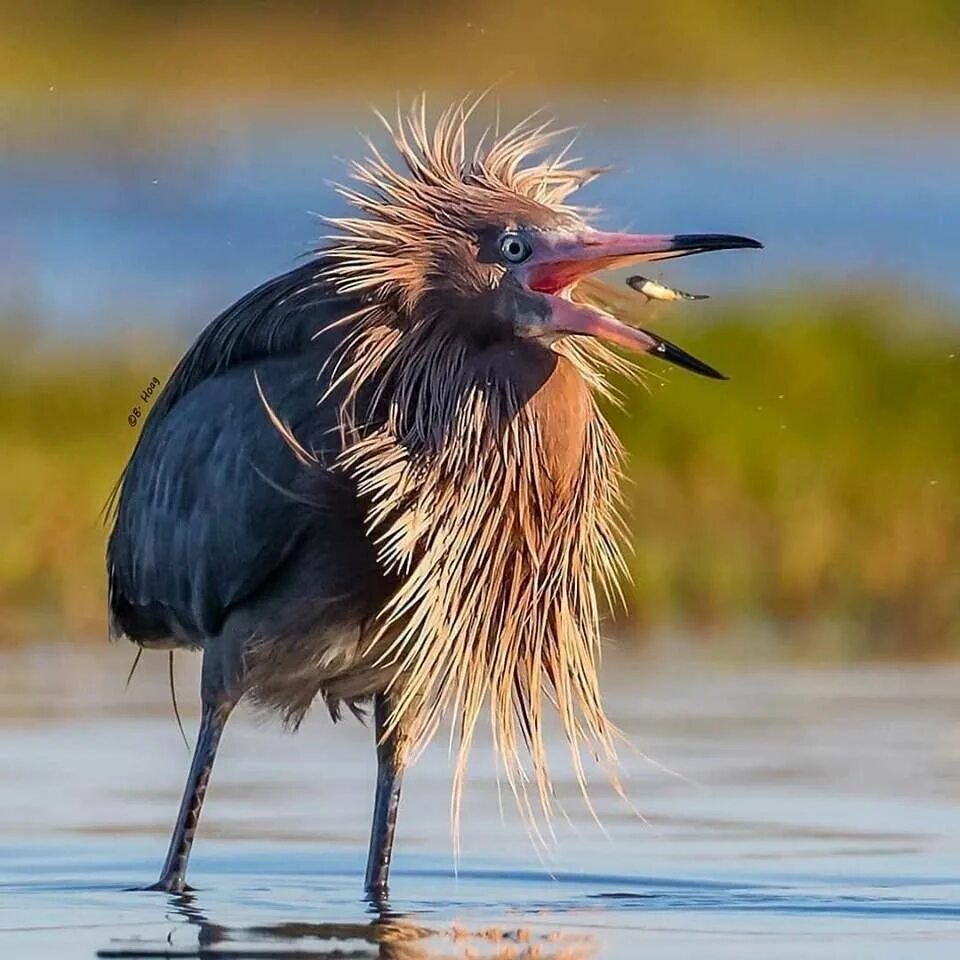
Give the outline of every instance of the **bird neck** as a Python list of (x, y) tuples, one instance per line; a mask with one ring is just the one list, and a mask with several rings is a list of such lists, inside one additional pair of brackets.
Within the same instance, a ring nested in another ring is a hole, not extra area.
[(520, 419), (530, 419), (528, 428), (536, 433), (541, 456), (540, 465), (545, 480), (552, 488), (556, 497), (562, 501), (573, 496), (584, 467), (584, 459), (589, 453), (591, 432), (600, 416), (588, 386), (573, 364), (568, 358), (554, 354), (556, 359), (539, 388), (535, 390), (517, 414)]

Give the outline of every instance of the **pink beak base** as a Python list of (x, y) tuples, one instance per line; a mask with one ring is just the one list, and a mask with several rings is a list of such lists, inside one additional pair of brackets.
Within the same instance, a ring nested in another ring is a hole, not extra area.
[(634, 235), (589, 230), (574, 237), (568, 236), (544, 237), (545, 245), (529, 268), (527, 274), (527, 284), (530, 289), (545, 293), (555, 293), (567, 287), (589, 273), (618, 266), (676, 258), (706, 252), (733, 249), (762, 249), (762, 244), (751, 238), (737, 235), (717, 234)]

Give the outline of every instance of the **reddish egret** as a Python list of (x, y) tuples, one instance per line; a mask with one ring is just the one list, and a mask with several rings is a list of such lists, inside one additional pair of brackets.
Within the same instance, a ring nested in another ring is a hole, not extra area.
[(617, 545), (620, 446), (598, 407), (607, 372), (628, 362), (610, 347), (646, 354), (707, 376), (721, 377), (714, 369), (655, 334), (625, 322), (599, 301), (596, 270), (711, 251), (760, 246), (750, 238), (721, 234), (634, 235), (598, 231), (568, 197), (600, 172), (548, 156), (556, 135), (530, 122), (466, 146), (470, 107), (459, 105), (428, 127), (422, 108), (388, 126), (399, 160), (395, 167), (374, 147), (342, 191), (352, 214), (331, 220), (333, 234), (312, 260), (248, 294), (210, 323), (180, 361), (149, 416), (124, 473), (107, 557), (112, 631), (148, 648), (202, 650), (202, 719), (183, 800), (157, 890), (183, 891), (187, 862), (221, 733), (234, 706), (244, 697), (296, 727), (319, 694), (336, 720), (344, 706), (358, 714), (372, 701), (378, 770), (365, 886), (372, 897), (385, 897), (403, 770), (447, 715), (455, 725), (458, 754), (453, 784), (456, 811), (468, 752), (482, 711), (489, 708), (495, 741), (511, 785), (530, 813), (522, 764), (528, 763), (540, 808), (548, 816), (552, 803), (543, 732), (545, 704), (555, 706), (581, 784), (583, 748), (612, 767), (615, 737), (598, 692), (598, 590), (615, 595), (623, 567)]

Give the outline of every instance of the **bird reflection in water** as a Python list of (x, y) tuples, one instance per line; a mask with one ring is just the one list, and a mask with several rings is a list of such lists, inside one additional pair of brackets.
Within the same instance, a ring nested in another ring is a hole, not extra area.
[[(443, 958), (496, 958), (500, 960), (585, 960), (596, 955), (594, 942), (582, 936), (551, 931), (533, 931), (526, 927), (472, 929), (453, 922), (429, 927), (390, 909), (386, 902), (369, 903), (370, 921), (331, 922), (289, 921), (262, 925), (234, 926), (213, 922), (200, 906), (194, 892), (169, 895), (170, 911), (179, 922), (163, 939), (115, 940), (96, 954), (105, 960), (151, 960), (155, 958), (243, 958), (247, 960), (288, 960), (292, 957), (319, 960), (436, 960)], [(182, 942), (189, 927), (197, 928), (195, 942)]]

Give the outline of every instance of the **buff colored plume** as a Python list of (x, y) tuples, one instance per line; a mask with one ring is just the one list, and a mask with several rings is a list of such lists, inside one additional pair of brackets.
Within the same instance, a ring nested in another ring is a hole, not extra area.
[[(477, 229), (505, 220), (583, 226), (582, 212), (565, 201), (600, 170), (574, 167), (563, 155), (541, 158), (563, 132), (530, 120), (502, 134), (488, 132), (470, 149), (466, 128), (477, 103), (445, 111), (431, 132), (422, 99), (411, 115), (386, 124), (403, 165), (396, 170), (371, 143), (369, 160), (353, 164), (353, 176), (365, 189), (341, 188), (341, 192), (363, 215), (330, 220), (338, 232), (330, 238), (328, 273), (341, 293), (363, 293), (370, 301), (345, 323), (351, 329), (337, 358), (334, 385), (348, 388), (340, 422), (348, 441), (339, 463), (370, 503), (368, 528), (384, 567), (403, 581), (386, 606), (371, 642), (379, 664), (394, 673), (390, 725), (414, 754), (431, 738), (444, 714), (456, 718), (457, 759), (453, 803), (455, 833), (467, 756), (485, 703), (507, 779), (532, 826), (537, 818), (527, 794), (527, 783), (535, 783), (540, 811), (548, 822), (555, 807), (544, 741), (547, 700), (554, 706), (586, 796), (583, 751), (599, 759), (616, 785), (615, 731), (603, 712), (597, 680), (600, 649), (598, 585), (615, 603), (625, 568), (617, 548), (620, 447), (589, 394), (585, 398), (582, 458), (559, 497), (544, 467), (544, 412), (506, 381), (495, 391), (478, 384), (454, 332), (444, 337), (429, 307), (431, 276), (448, 278), (445, 259), (460, 234), (466, 247)], [(626, 371), (634, 368), (596, 341), (556, 345), (587, 384), (603, 391), (602, 363)], [(370, 432), (357, 423), (357, 398), (371, 394), (389, 410), (387, 423)], [(465, 254), (455, 282), (480, 286), (488, 282), (481, 267), (468, 277), (472, 259)], [(425, 381), (443, 386), (424, 392)]]

